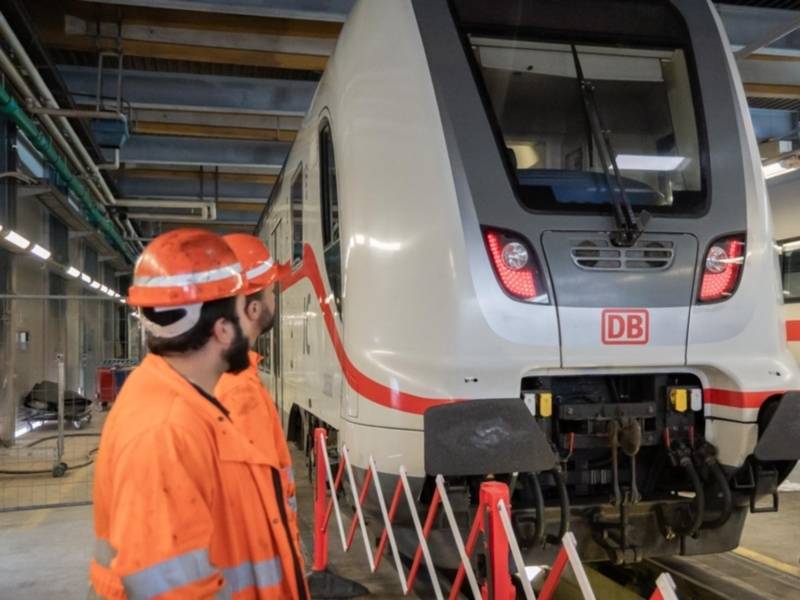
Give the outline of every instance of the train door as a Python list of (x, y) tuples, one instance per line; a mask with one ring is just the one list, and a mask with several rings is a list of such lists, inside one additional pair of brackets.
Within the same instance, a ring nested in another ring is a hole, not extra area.
[[(319, 138), (320, 192), (322, 231), (325, 270), (336, 310), (335, 326), (340, 330), (341, 340), (345, 340), (345, 331), (343, 311), (342, 265), (338, 185), (333, 136), (330, 123), (326, 119), (320, 127)], [(339, 406), (338, 417), (358, 417), (358, 396), (345, 386), (342, 371), (338, 364), (330, 363), (326, 373), (323, 387)]]
[[(274, 384), (274, 399), (285, 428), (286, 422), (284, 411), (284, 399), (282, 354), (281, 349), (282, 314), (281, 307), (281, 295), (276, 288), (274, 324), (271, 334), (272, 344), (270, 350), (270, 362)], [(283, 220), (279, 220), (270, 234), (270, 246), (273, 252), (274, 259), (279, 260), (282, 235), (282, 226)]]
[(789, 346), (796, 359), (800, 362), (800, 239), (785, 241), (782, 245), (782, 274), (786, 324)]

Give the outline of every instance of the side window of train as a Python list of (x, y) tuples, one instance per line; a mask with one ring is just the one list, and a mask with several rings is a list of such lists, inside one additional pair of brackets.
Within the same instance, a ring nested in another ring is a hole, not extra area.
[(302, 164), (297, 170), (292, 181), (290, 189), (290, 198), (292, 229), (292, 265), (295, 266), (302, 262), (303, 254), (303, 168)]
[(800, 239), (785, 242), (782, 246), (782, 272), (784, 300), (787, 302), (800, 302)]
[(339, 210), (336, 167), (333, 142), (330, 124), (326, 122), (322, 125), (319, 133), (320, 169), (320, 185), (322, 232), (325, 264), (331, 290), (334, 296), (338, 311), (341, 317), (341, 257), (339, 223)]

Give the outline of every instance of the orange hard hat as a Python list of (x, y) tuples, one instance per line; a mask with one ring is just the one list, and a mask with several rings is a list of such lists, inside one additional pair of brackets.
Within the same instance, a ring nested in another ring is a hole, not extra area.
[(274, 262), (266, 245), (257, 237), (249, 234), (239, 233), (225, 235), (223, 239), (233, 251), (242, 267), (245, 278), (245, 284), (243, 292), (248, 295), (260, 291), (272, 284), (278, 279), (279, 271), (278, 265)]
[(157, 237), (147, 246), (135, 265), (132, 285), (129, 290), (128, 303), (136, 308), (176, 307), (203, 303), (234, 296), (243, 291), (244, 280), (241, 266), (234, 252), (221, 237), (207, 230), (183, 228), (165, 233)]

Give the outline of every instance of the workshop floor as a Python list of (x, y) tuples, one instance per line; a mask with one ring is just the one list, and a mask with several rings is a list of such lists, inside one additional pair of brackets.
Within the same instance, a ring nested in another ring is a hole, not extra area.
[[(62, 600), (84, 600), (87, 588), (87, 569), (93, 545), (91, 506), (81, 506), (0, 513), (0, 600), (38, 600), (46, 598), (58, 598)], [(782, 495), (780, 513), (752, 515), (748, 520), (741, 546), (737, 552), (778, 569), (800, 574), (800, 546), (796, 543), (800, 536), (800, 469), (796, 469), (784, 487)], [(391, 561), (384, 561), (377, 575), (370, 575), (357, 538), (352, 552), (344, 557), (338, 544), (331, 544), (331, 565), (338, 574), (361, 581), (371, 592), (371, 597), (390, 600), (403, 598)], [(304, 475), (302, 455), (295, 454), (299, 488), (299, 506), (305, 547), (311, 549), (312, 489)]]

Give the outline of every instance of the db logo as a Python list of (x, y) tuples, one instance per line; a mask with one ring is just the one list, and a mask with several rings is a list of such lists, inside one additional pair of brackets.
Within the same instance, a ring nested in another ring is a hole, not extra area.
[(650, 324), (649, 311), (642, 309), (607, 309), (602, 311), (602, 343), (606, 345), (644, 345), (649, 342), (650, 332)]

